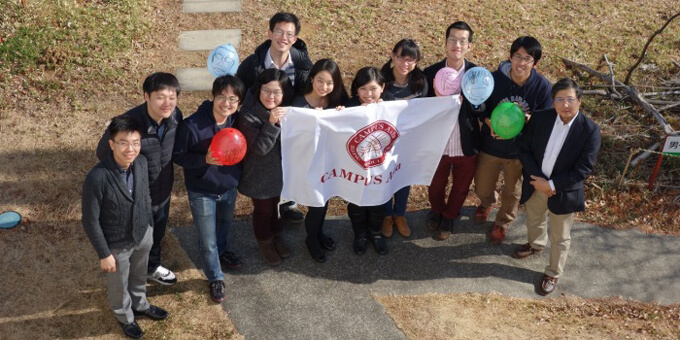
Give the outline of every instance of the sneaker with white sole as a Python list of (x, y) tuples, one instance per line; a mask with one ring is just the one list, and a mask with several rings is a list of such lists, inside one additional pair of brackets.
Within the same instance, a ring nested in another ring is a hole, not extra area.
[(162, 285), (174, 285), (177, 281), (175, 274), (171, 271), (163, 266), (159, 266), (155, 271), (147, 276), (147, 280), (154, 281)]

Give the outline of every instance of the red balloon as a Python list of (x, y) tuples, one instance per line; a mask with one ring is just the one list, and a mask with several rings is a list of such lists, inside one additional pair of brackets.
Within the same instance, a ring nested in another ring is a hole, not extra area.
[(234, 165), (240, 162), (245, 156), (247, 148), (247, 144), (245, 138), (241, 132), (233, 128), (226, 128), (219, 131), (213, 138), (208, 151), (211, 151), (214, 158), (223, 165)]

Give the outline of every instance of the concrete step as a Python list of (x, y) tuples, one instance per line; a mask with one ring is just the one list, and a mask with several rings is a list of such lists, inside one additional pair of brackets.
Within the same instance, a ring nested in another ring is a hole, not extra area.
[(203, 68), (181, 68), (177, 69), (176, 75), (180, 83), (182, 91), (202, 91), (211, 90), (215, 78), (212, 75), (208, 70), (206, 66)]
[(188, 31), (182, 31), (179, 35), (179, 49), (187, 51), (191, 51), (212, 50), (218, 46), (229, 43), (237, 49), (240, 43), (241, 37), (241, 29), (225, 29), (223, 30), (210, 30)]
[(198, 13), (221, 12), (241, 12), (242, 5), (240, 0), (184, 0), (183, 7), (183, 13)]

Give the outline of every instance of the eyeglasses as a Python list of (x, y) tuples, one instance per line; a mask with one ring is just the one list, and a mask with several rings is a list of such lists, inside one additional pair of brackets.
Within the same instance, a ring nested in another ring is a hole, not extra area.
[(239, 98), (235, 96), (232, 96), (228, 97), (221, 95), (217, 95), (214, 100), (217, 102), (222, 102), (227, 101), (232, 104), (238, 103), (239, 102)]
[(534, 62), (534, 58), (530, 56), (522, 57), (522, 56), (518, 54), (514, 54), (511, 58), (518, 62), (523, 62), (527, 64), (530, 64)]
[(268, 97), (269, 96), (279, 97), (283, 96), (283, 92), (279, 90), (271, 91), (265, 88), (261, 88), (261, 93)]
[(286, 32), (280, 29), (276, 29), (273, 31), (273, 35), (279, 37), (283, 37), (284, 35), (287, 39), (291, 39), (295, 37), (297, 35), (293, 32)]
[(397, 56), (396, 58), (398, 62), (408, 65), (415, 65), (418, 61), (419, 60), (415, 60), (408, 57), (402, 56)]
[(555, 98), (554, 102), (559, 105), (563, 105), (565, 102), (569, 105), (571, 105), (576, 102), (577, 98), (573, 97), (569, 96), (571, 97), (559, 97)]
[(455, 45), (459, 45), (462, 47), (466, 46), (469, 44), (468, 40), (464, 39), (457, 39), (453, 37), (450, 37), (446, 39), (448, 43), (451, 43)]
[(134, 149), (139, 149), (141, 146), (141, 142), (136, 142), (130, 143), (125, 141), (121, 141), (119, 142), (114, 142), (115, 144), (124, 149), (128, 149), (131, 145)]

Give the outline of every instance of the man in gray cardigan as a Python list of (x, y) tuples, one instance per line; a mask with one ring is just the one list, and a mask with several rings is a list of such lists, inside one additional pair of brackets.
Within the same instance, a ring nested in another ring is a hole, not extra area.
[(149, 251), (153, 242), (153, 222), (148, 179), (148, 167), (146, 157), (139, 155), (141, 147), (141, 128), (137, 121), (130, 117), (120, 116), (114, 118), (108, 128), (110, 137), (109, 146), (112, 151), (89, 172), (83, 185), (82, 206), (82, 222), (86, 233), (100, 260), (101, 270), (106, 273), (107, 282), (108, 300), (116, 318), (121, 324), (126, 335), (135, 338), (141, 337), (144, 333), (135, 321), (135, 315), (143, 315), (155, 320), (165, 319), (168, 315), (167, 311), (149, 304), (146, 298), (146, 279)]

